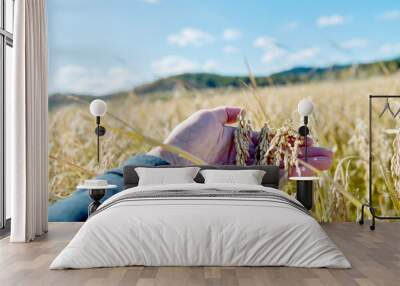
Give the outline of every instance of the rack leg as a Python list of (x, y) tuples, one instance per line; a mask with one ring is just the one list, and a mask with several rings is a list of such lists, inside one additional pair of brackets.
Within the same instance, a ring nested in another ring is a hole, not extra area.
[(375, 209), (372, 207), (370, 207), (370, 211), (372, 216), (372, 224), (370, 226), (370, 230), (373, 230), (371, 231), (375, 230)]
[(364, 223), (364, 209), (366, 206), (367, 205), (363, 204), (361, 210), (361, 216), (359, 222), (360, 225), (363, 225)]
[(372, 221), (372, 225), (370, 226), (370, 230), (373, 230), (371, 231), (375, 230), (375, 218), (373, 217)]

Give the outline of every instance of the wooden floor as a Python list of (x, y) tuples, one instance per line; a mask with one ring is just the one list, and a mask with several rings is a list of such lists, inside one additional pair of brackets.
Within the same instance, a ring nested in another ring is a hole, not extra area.
[(29, 244), (10, 244), (7, 238), (0, 241), (0, 286), (35, 285), (71, 286), (80, 285), (165, 285), (169, 286), (190, 285), (285, 285), (400, 285), (400, 223), (380, 223), (374, 232), (370, 231), (367, 225), (361, 226), (354, 223), (325, 224), (323, 227), (349, 260), (354, 268), (348, 270), (334, 269), (311, 269), (280, 267), (133, 267), (78, 270), (48, 270), (49, 264), (73, 236), (80, 227), (81, 223), (50, 223), (49, 233), (43, 237)]

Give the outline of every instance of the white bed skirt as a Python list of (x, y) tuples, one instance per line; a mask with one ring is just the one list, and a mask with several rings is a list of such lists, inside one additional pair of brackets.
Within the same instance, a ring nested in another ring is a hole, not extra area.
[[(180, 199), (173, 198), (169, 199), (153, 199), (134, 201), (123, 201), (108, 208), (90, 218), (82, 227), (70, 243), (52, 263), (49, 269), (109, 267), (135, 265), (156, 266), (280, 266), (350, 268), (350, 264), (316, 221), (310, 216), (289, 205), (275, 202), (255, 199), (211, 198), (190, 198)], [(182, 185), (132, 188), (114, 196), (102, 205), (106, 205), (130, 192), (176, 189), (183, 190), (205, 189), (203, 184)], [(245, 185), (219, 185), (210, 186), (220, 190), (227, 189), (232, 190), (236, 189), (263, 190), (287, 197), (283, 192), (269, 188)]]

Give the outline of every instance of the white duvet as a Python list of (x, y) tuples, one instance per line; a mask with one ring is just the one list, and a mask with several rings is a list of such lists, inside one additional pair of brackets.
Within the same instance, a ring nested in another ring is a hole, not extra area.
[(252, 185), (224, 184), (178, 184), (180, 185), (145, 186), (128, 189), (110, 198), (99, 207), (104, 210), (89, 218), (72, 240), (51, 264), (50, 269), (106, 267), (135, 265), (156, 266), (278, 266), (351, 268), (350, 264), (316, 221), (310, 216), (291, 205), (254, 198), (169, 198), (157, 198), (127, 201), (111, 204), (120, 198), (133, 192), (180, 190), (201, 190), (213, 188), (219, 191), (230, 190), (261, 190), (288, 197), (285, 193), (275, 189)]

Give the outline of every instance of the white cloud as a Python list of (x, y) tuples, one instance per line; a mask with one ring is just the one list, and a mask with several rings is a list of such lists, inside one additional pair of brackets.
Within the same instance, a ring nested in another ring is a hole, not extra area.
[(352, 38), (352, 39), (345, 41), (344, 42), (340, 44), (340, 48), (341, 47), (345, 49), (363, 48), (367, 46), (368, 45), (368, 41), (366, 39), (360, 38)]
[(203, 71), (207, 72), (213, 70), (217, 67), (217, 63), (211, 59), (207, 60), (203, 63), (198, 63), (200, 62), (190, 60), (186, 58), (176, 55), (170, 55), (162, 58), (152, 63), (152, 68), (155, 74), (159, 76), (166, 76), (179, 74), (187, 72)]
[(262, 57), (262, 61), (266, 63), (272, 62), (283, 57), (283, 56), (287, 55), (287, 51), (284, 50), (278, 47), (275, 46), (266, 50)]
[(223, 52), (226, 54), (234, 54), (238, 52), (238, 50), (235, 46), (229, 45), (223, 47)]
[(273, 47), (275, 48), (270, 48), (265, 51), (261, 59), (265, 63), (269, 64), (269, 70), (275, 72), (280, 70), (287, 69), (300, 65), (312, 65), (320, 52), (320, 49), (317, 47), (312, 47), (295, 51), (293, 52), (289, 52), (285, 50), (278, 47)]
[(328, 15), (322, 16), (317, 19), (316, 23), (318, 27), (330, 27), (335, 26), (342, 25), (347, 21), (346, 17), (343, 16), (338, 14), (331, 14), (333, 15)]
[(387, 43), (382, 45), (379, 50), (380, 50), (381, 53), (388, 56), (391, 55), (393, 55), (400, 54), (400, 42), (396, 43)]
[(140, 0), (138, 1), (143, 2), (149, 4), (157, 4), (161, 1), (157, 0)]
[(278, 45), (274, 39), (270, 37), (266, 36), (260, 36), (253, 42), (253, 46), (255, 47), (263, 50), (263, 55), (261, 60), (266, 63), (272, 62), (276, 60), (281, 58), (288, 53), (286, 50), (278, 46)]
[(166, 75), (177, 74), (185, 72), (190, 72), (195, 70), (198, 68), (198, 64), (190, 60), (183, 57), (172, 55), (171, 56), (167, 56), (157, 61), (152, 63), (152, 67), (156, 74), (161, 75)]
[(202, 46), (210, 43), (214, 41), (214, 37), (209, 33), (196, 28), (188, 27), (183, 29), (179, 32), (168, 36), (167, 40), (169, 43), (184, 47), (187, 46)]
[(288, 53), (286, 50), (278, 46), (278, 45), (274, 39), (270, 37), (266, 36), (260, 36), (253, 42), (253, 46), (255, 47), (263, 50), (263, 55), (261, 60), (266, 63), (269, 63), (281, 58)]
[(272, 48), (277, 46), (276, 43), (275, 39), (272, 38), (267, 36), (260, 36), (253, 42), (253, 46), (257, 48), (264, 49)]
[(231, 41), (236, 40), (241, 38), (242, 34), (240, 30), (229, 28), (231, 29), (225, 29), (223, 32), (222, 36), (223, 40), (227, 41)]
[(217, 62), (213, 60), (206, 60), (202, 67), (201, 68), (202, 70), (207, 72), (212, 71), (214, 71), (215, 70), (217, 66)]
[(400, 18), (400, 10), (388, 10), (386, 11), (380, 15), (379, 16), (378, 18), (382, 20), (399, 20)]
[(293, 21), (289, 22), (284, 25), (283, 25), (282, 29), (285, 31), (293, 31), (298, 29), (300, 25), (297, 21)]
[(54, 77), (54, 89), (57, 91), (75, 93), (80, 94), (101, 95), (107, 94), (130, 88), (139, 82), (138, 75), (134, 74), (129, 70), (123, 67), (116, 66), (105, 69), (94, 68), (77, 65), (66, 65), (57, 70)]
[(288, 68), (296, 65), (303, 64), (308, 64), (312, 60), (319, 54), (320, 50), (318, 47), (312, 47), (291, 52), (280, 46), (277, 43), (273, 38), (266, 36), (260, 36), (253, 42), (253, 46), (264, 51), (261, 60), (262, 62), (270, 64), (276, 68), (280, 67), (280, 69)]
[(287, 56), (287, 62), (293, 65), (303, 64), (307, 64), (307, 62), (314, 58), (319, 54), (320, 50), (318, 47), (313, 47), (304, 49), (291, 53)]

